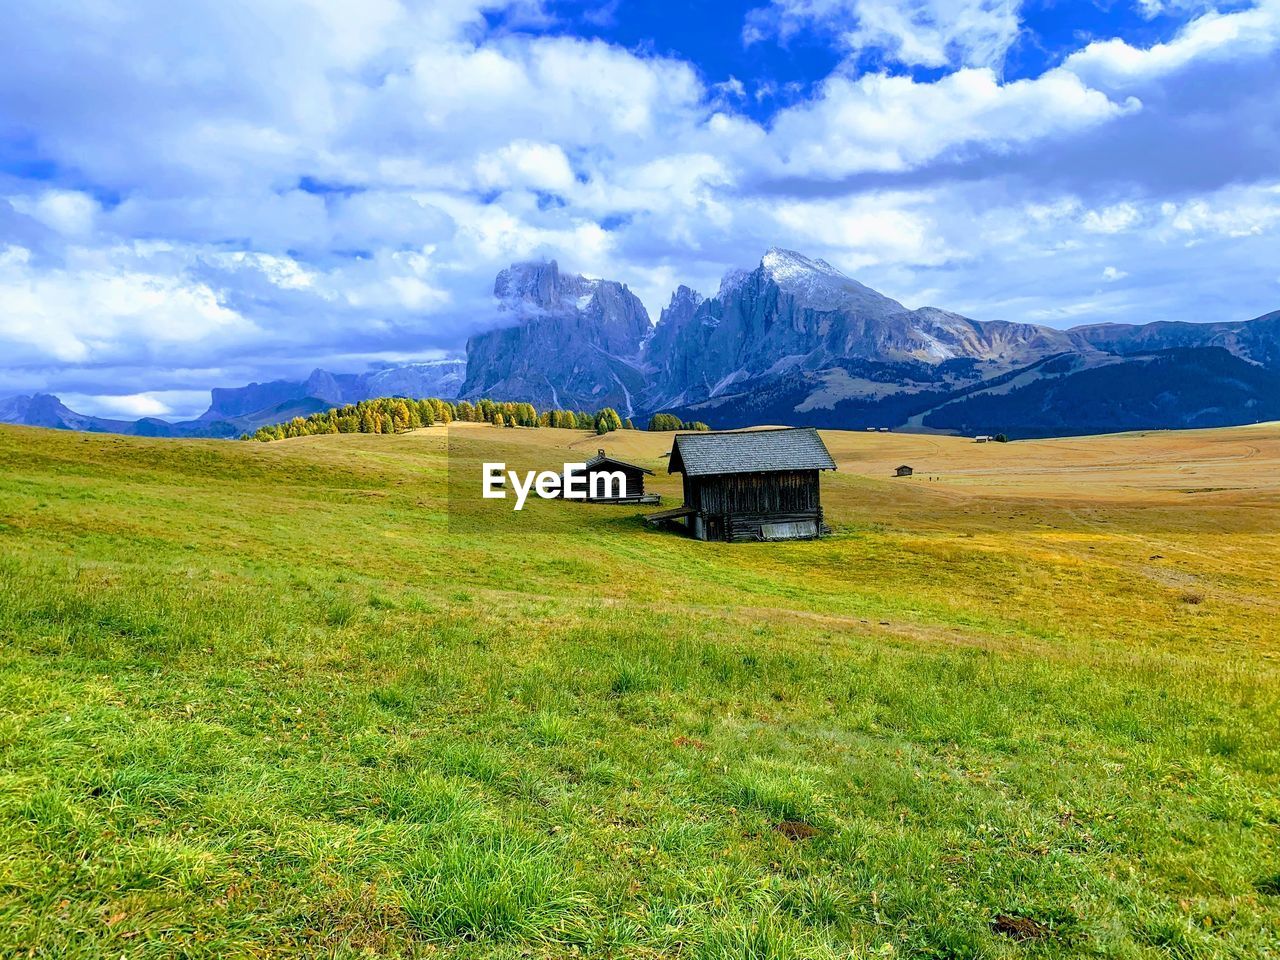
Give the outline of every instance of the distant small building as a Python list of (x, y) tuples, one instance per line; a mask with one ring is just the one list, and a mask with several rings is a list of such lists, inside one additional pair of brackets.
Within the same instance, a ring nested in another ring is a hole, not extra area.
[(878, 428), (880, 433), (881, 432), (889, 432), (891, 428), (884, 426)]
[[(586, 462), (588, 502), (603, 503), (631, 503), (654, 504), (661, 502), (658, 494), (644, 494), (644, 477), (654, 475), (651, 470), (608, 456), (603, 448), (599, 448), (596, 456)], [(625, 481), (624, 496), (609, 495), (619, 492), (613, 485), (591, 482), (591, 476), (600, 473), (621, 473)]]
[(991, 438), (987, 435), (979, 435), (974, 438), (975, 442), (980, 443), (984, 443), (988, 442)]
[(908, 465), (899, 465), (895, 471), (895, 476), (900, 477), (908, 477), (913, 475), (913, 468)]
[(669, 463), (669, 473), (683, 473), (684, 506), (645, 517), (654, 526), (683, 519), (690, 535), (701, 540), (731, 541), (813, 539), (831, 531), (824, 524), (820, 496), (820, 472), (837, 468), (817, 431), (809, 427), (771, 430), (680, 434), (675, 437)]
[(876, 432), (877, 428), (873, 426), (871, 426), (866, 428), (867, 433), (868, 432)]

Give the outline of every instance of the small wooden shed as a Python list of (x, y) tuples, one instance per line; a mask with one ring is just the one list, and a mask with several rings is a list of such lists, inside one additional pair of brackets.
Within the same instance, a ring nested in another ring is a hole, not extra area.
[(908, 477), (913, 475), (913, 468), (908, 465), (899, 465), (895, 471), (895, 476), (900, 477)]
[(809, 428), (785, 428), (776, 430), (679, 434), (674, 439), (668, 471), (683, 474), (684, 506), (646, 518), (655, 523), (684, 518), (690, 535), (702, 540), (743, 541), (817, 538), (831, 531), (824, 525), (820, 494), (819, 472), (837, 467), (816, 430)]
[[(588, 502), (621, 504), (630, 503), (655, 504), (661, 502), (658, 494), (646, 494), (644, 490), (644, 477), (654, 475), (652, 470), (608, 456), (602, 447), (595, 456), (586, 462)], [(613, 491), (592, 482), (589, 478), (596, 473), (621, 473), (625, 479), (625, 496), (612, 496), (606, 495)]]

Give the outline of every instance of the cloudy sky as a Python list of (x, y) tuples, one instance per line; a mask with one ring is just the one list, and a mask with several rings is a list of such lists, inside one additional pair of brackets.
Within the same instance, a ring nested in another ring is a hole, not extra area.
[(1245, 319), (1280, 307), (1280, 1), (1210, 3), (1193, 0), (609, 0), (360, 0), (7, 0), (0, 38), (0, 396), (48, 389), (84, 413), (189, 417), (207, 406), (208, 387), (461, 353), (467, 334), (493, 324), (492, 276), (509, 261), (554, 256), (565, 268), (628, 282), (656, 316), (678, 282), (711, 292), (727, 268), (752, 265), (774, 244), (819, 256), (910, 306), (939, 305), (981, 319), (1028, 320), (1057, 326), (1110, 321)]

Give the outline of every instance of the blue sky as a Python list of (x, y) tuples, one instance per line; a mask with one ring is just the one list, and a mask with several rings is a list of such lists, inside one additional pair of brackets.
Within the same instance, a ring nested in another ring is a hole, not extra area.
[(1245, 319), (1280, 307), (1280, 0), (1216, 4), (1187, 0), (780, 0), (649, 2), (409, 0), (220, 0), (10, 0), (0, 41), (0, 395), (48, 389), (88, 413), (182, 417), (201, 412), (209, 387), (461, 353), (468, 334), (498, 322), (490, 295), (494, 273), (513, 260), (554, 256), (566, 268), (630, 283), (655, 317), (679, 282), (712, 293), (726, 269), (753, 265), (774, 244), (819, 256), (906, 304), (942, 306), (975, 317), (1051, 324)]

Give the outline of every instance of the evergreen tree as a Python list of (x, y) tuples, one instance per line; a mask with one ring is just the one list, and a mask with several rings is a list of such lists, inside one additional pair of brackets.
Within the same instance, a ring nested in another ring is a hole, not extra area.
[(605, 433), (617, 430), (622, 428), (622, 421), (615, 409), (607, 406), (596, 415), (594, 425), (596, 429), (597, 433)]
[(409, 415), (407, 405), (401, 400), (395, 400), (390, 403), (386, 415), (391, 421), (392, 432), (402, 432), (409, 429)]
[(656, 413), (650, 419), (647, 429), (650, 431), (673, 431), (681, 429), (682, 424), (679, 418), (669, 413)]

